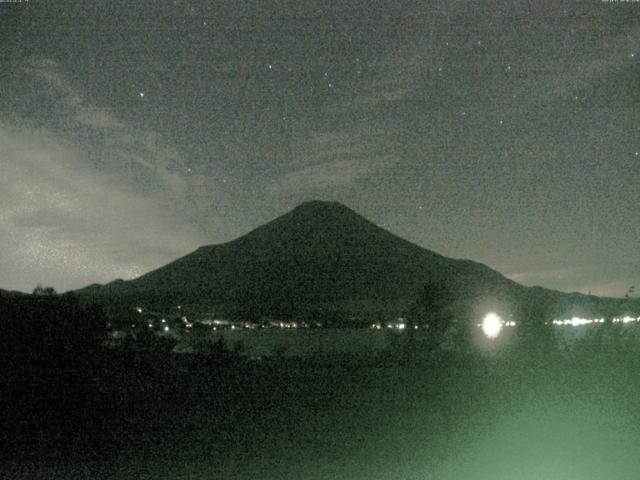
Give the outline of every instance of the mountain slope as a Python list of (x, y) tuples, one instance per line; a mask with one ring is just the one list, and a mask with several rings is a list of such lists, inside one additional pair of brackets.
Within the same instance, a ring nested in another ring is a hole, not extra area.
[(502, 298), (524, 298), (530, 290), (511, 281), (486, 266), (467, 260), (450, 259), (406, 241), (378, 227), (350, 209), (338, 203), (313, 201), (306, 203), (237, 239), (224, 244), (205, 246), (165, 266), (130, 281), (118, 281), (102, 286), (94, 285), (78, 292), (94, 297), (146, 304), (158, 308), (186, 304), (196, 306), (200, 309), (225, 313), (257, 309), (262, 314), (289, 314), (309, 310), (350, 311), (359, 310), (369, 311), (411, 304), (425, 284), (443, 285), (460, 299), (467, 299), (490, 295)]

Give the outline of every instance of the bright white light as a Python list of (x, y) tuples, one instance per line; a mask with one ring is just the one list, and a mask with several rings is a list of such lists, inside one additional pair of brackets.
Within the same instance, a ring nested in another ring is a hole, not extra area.
[(165, 332), (168, 332), (169, 331), (169, 327), (167, 326), (165, 326), (164, 329)]
[(590, 323), (592, 322), (588, 319), (581, 318), (577, 317), (573, 317), (570, 322), (570, 323), (572, 326), (576, 326), (585, 325)]
[(495, 338), (499, 335), (501, 331), (503, 326), (503, 322), (500, 316), (495, 313), (491, 312), (486, 315), (483, 320), (481, 326), (483, 333), (489, 338)]

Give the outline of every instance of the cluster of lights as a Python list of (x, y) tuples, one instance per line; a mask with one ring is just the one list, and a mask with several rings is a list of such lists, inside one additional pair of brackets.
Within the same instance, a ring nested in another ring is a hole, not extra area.
[[(386, 323), (386, 328), (390, 329), (403, 330), (407, 328), (407, 325), (404, 323)], [(382, 330), (384, 326), (380, 323), (373, 323), (370, 328), (376, 330)]]
[[(500, 316), (492, 312), (486, 315), (478, 326), (482, 329), (483, 333), (489, 338), (495, 338), (499, 336), (503, 327), (511, 327), (517, 324), (513, 321), (504, 321)], [(594, 324), (603, 324), (606, 320), (602, 318), (591, 319), (578, 317), (573, 317), (569, 319), (554, 320), (550, 323), (557, 326), (578, 326)], [(625, 316), (611, 319), (612, 323), (619, 323), (626, 324), (636, 322), (640, 322), (640, 317)]]
[[(498, 315), (493, 312), (489, 312), (483, 319), (479, 326), (488, 338), (497, 338), (504, 327), (512, 327), (516, 325), (516, 322), (511, 320), (505, 321)], [(573, 317), (569, 319), (557, 319), (550, 322), (554, 325), (559, 326), (580, 326), (594, 324), (603, 324), (606, 320), (603, 318), (589, 318)], [(621, 323), (625, 324), (629, 323), (640, 322), (640, 317), (624, 316), (612, 318), (612, 323)], [(403, 322), (393, 322), (385, 325), (388, 329), (406, 330), (407, 324)], [(278, 326), (281, 328), (298, 328), (299, 325), (295, 322), (279, 322)], [(371, 328), (375, 330), (382, 330), (384, 326), (380, 323), (372, 323)], [(184, 315), (181, 319), (189, 329), (192, 325), (192, 321), (190, 323)], [(142, 307), (135, 307), (138, 314), (143, 312)], [(169, 331), (169, 326), (164, 325), (164, 332)], [(234, 324), (230, 326), (233, 331), (237, 328)], [(161, 321), (163, 324), (167, 323), (166, 319), (162, 318)], [(219, 321), (213, 321), (214, 325), (223, 322)], [(149, 328), (153, 327), (153, 323), (148, 323)], [(244, 325), (245, 328), (251, 328), (250, 326)], [(217, 330), (215, 325), (212, 330)], [(413, 328), (418, 329), (417, 325)], [(179, 310), (182, 307), (178, 306)]]
[[(204, 325), (211, 326), (213, 330), (223, 330), (227, 329), (236, 330), (253, 330), (270, 328), (287, 329), (292, 329), (309, 328), (308, 324), (304, 322), (288, 321), (271, 321), (265, 324), (261, 324), (249, 321), (241, 322), (222, 319), (203, 319), (195, 322)], [(188, 323), (186, 327), (190, 327)]]
[[(603, 318), (590, 319), (577, 317), (570, 318), (572, 319), (553, 320), (552, 323), (554, 325), (567, 326), (565, 325), (574, 326), (579, 326), (593, 324), (600, 324), (605, 323), (605, 319)], [(623, 316), (625, 317), (618, 317), (611, 319), (612, 323), (621, 323), (625, 324), (635, 322), (640, 322), (640, 317)]]
[(295, 322), (280, 322), (278, 325), (279, 328), (298, 328), (298, 324)]
[[(401, 330), (405, 330), (407, 328), (407, 324), (405, 323), (388, 323), (387, 325), (386, 323), (386, 328), (391, 329)], [(381, 330), (385, 327), (380, 323), (374, 323), (372, 324), (371, 324), (370, 328), (374, 330)], [(419, 329), (419, 325), (413, 325), (415, 330)]]

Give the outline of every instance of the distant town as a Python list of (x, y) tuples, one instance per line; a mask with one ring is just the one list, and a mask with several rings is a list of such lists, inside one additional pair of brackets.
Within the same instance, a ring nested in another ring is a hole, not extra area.
[[(168, 334), (173, 331), (187, 331), (195, 329), (207, 329), (211, 331), (244, 330), (250, 331), (265, 329), (287, 330), (329, 328), (336, 327), (317, 321), (299, 321), (287, 319), (264, 318), (258, 321), (235, 320), (202, 314), (192, 317), (183, 314), (175, 315), (147, 310), (139, 305), (133, 308), (138, 317), (126, 328), (119, 328), (117, 335), (121, 335), (143, 329), (160, 334)], [(398, 316), (387, 321), (363, 322), (355, 317), (351, 318), (350, 329), (358, 319), (360, 328), (367, 328), (376, 331), (388, 330), (400, 332), (410, 330), (428, 329), (428, 326), (414, 323), (402, 316)], [(516, 326), (516, 320), (505, 320), (493, 312), (488, 312), (481, 321), (475, 324), (489, 337), (497, 337), (501, 329)], [(595, 324), (603, 324), (607, 321), (604, 317), (592, 318), (573, 317), (564, 319), (555, 319), (548, 323), (557, 326), (568, 326), (577, 327)], [(626, 315), (611, 318), (610, 322), (614, 324), (626, 324), (640, 322), (640, 317)], [(183, 306), (177, 305), (176, 310), (181, 311)], [(117, 330), (110, 323), (112, 333)]]

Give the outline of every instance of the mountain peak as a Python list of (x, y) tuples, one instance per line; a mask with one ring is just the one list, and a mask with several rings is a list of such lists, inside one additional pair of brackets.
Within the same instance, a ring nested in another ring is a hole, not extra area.
[(301, 203), (288, 213), (293, 214), (298, 214), (326, 216), (342, 216), (346, 214), (361, 217), (357, 213), (343, 204), (337, 201), (310, 200)]
[(370, 230), (376, 228), (374, 224), (340, 202), (330, 201), (313, 200), (304, 202), (283, 215), (249, 233), (246, 237), (253, 238), (257, 236), (262, 238), (268, 231), (283, 240), (291, 235), (297, 236), (298, 234), (314, 236), (322, 232), (325, 236), (331, 232), (338, 236), (350, 231)]
[(351, 210), (343, 204), (337, 201), (317, 200), (309, 200), (303, 202), (293, 209), (326, 209), (330, 208), (339, 209), (344, 209)]
[(252, 248), (258, 248), (264, 251), (272, 250), (276, 245), (294, 249), (305, 248), (331, 240), (338, 241), (357, 232), (370, 232), (377, 227), (351, 209), (338, 202), (313, 200), (305, 202), (277, 218), (255, 229), (231, 243), (252, 244)]

